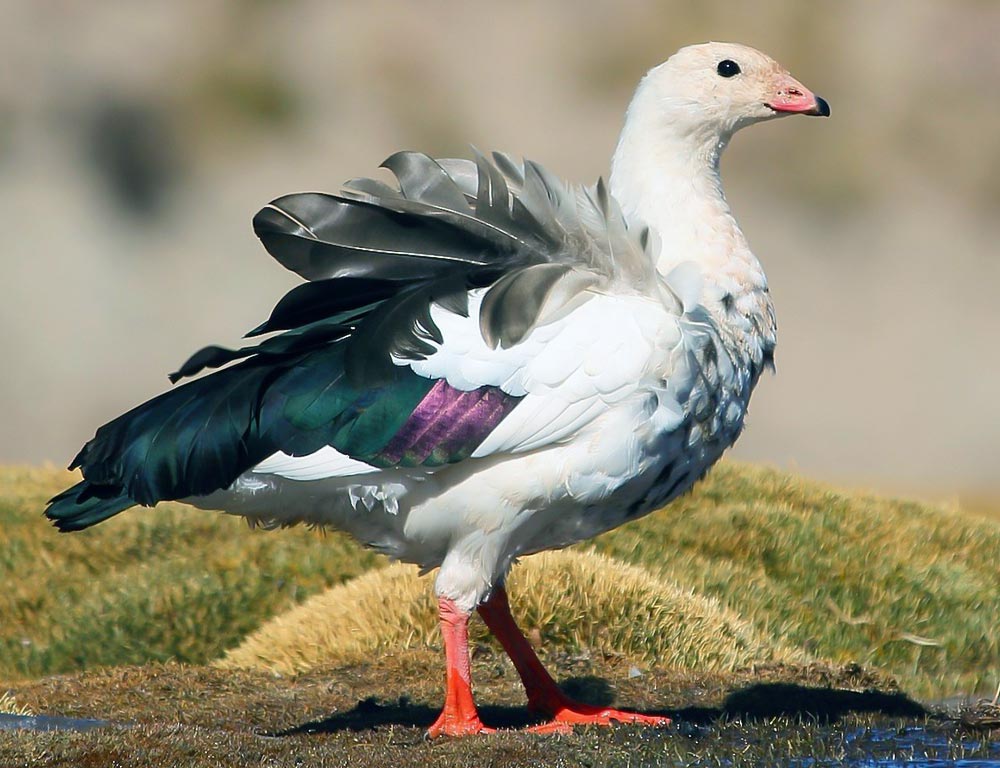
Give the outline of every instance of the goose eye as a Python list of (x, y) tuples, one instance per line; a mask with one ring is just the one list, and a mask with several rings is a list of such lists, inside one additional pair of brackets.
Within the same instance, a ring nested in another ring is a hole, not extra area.
[(738, 74), (742, 71), (737, 63), (729, 59), (725, 59), (717, 64), (717, 73), (724, 78), (730, 78)]

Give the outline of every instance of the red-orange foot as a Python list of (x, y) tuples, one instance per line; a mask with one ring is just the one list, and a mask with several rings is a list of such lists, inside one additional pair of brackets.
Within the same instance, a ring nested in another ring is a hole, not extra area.
[(549, 721), (538, 725), (528, 727), (525, 731), (542, 734), (554, 734), (571, 732), (574, 726), (587, 725), (609, 726), (618, 723), (662, 727), (671, 724), (670, 717), (647, 715), (610, 708), (584, 704), (573, 700), (560, 693), (556, 703), (552, 701), (548, 706), (536, 705), (531, 708), (543, 712), (553, 718)]
[(552, 717), (552, 723), (559, 723), (567, 725), (597, 725), (608, 726), (615, 723), (632, 724), (660, 727), (669, 725), (672, 721), (666, 716), (647, 715), (605, 707), (583, 704), (564, 697), (557, 708), (549, 713)]
[(428, 729), (426, 733), (429, 738), (436, 738), (440, 736), (456, 737), (495, 733), (496, 729), (485, 726), (477, 716), (465, 717), (450, 715), (443, 710), (438, 718)]

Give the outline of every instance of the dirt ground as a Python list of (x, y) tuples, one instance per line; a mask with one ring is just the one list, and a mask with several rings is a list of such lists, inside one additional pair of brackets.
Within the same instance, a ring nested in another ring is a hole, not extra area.
[[(569, 693), (593, 703), (609, 703), (672, 716), (675, 724), (662, 730), (627, 727), (579, 729), (567, 736), (540, 736), (516, 731), (532, 721), (514, 671), (506, 659), (485, 647), (475, 653), (473, 673), (484, 722), (509, 730), (493, 736), (428, 742), (423, 735), (441, 703), (442, 665), (438, 654), (423, 650), (383, 656), (367, 664), (325, 669), (295, 677), (173, 664), (112, 668), (9, 685), (17, 702), (38, 714), (103, 719), (112, 725), (83, 732), (9, 730), (0, 732), (0, 766), (302, 766), (459, 766), (757, 764), (805, 755), (845, 756), (845, 744), (864, 731), (936, 728), (968, 754), (969, 738), (954, 735), (957, 724), (929, 719), (926, 709), (899, 691), (892, 680), (854, 666), (758, 667), (727, 675), (703, 675), (667, 670), (637, 670), (626, 659), (557, 655), (546, 660)], [(986, 738), (975, 742), (985, 754), (1000, 746)]]

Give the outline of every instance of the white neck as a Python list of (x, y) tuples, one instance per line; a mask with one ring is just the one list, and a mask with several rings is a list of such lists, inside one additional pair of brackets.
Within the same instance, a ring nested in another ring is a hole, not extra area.
[(612, 163), (610, 189), (631, 225), (642, 223), (651, 228), (661, 243), (655, 267), (664, 276), (680, 262), (695, 261), (701, 265), (707, 281), (715, 284), (720, 295), (727, 293), (735, 295), (766, 290), (766, 281), (761, 266), (751, 252), (724, 196), (719, 173), (719, 159), (731, 136), (703, 126), (691, 127), (692, 121), (670, 120), (670, 109), (684, 110), (685, 104), (668, 105), (649, 88), (640, 86), (628, 110), (625, 123)]

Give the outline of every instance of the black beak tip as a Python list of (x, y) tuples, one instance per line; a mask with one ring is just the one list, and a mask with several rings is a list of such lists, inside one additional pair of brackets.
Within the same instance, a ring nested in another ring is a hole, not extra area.
[(827, 101), (817, 95), (816, 100), (816, 110), (813, 114), (824, 117), (829, 117), (831, 113), (830, 107)]

